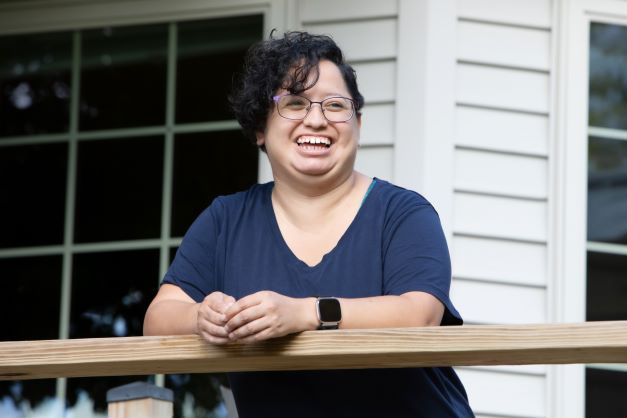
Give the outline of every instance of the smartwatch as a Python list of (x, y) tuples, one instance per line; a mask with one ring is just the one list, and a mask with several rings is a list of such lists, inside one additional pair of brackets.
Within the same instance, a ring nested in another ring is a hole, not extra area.
[(337, 298), (331, 297), (318, 297), (316, 303), (316, 309), (319, 322), (318, 330), (338, 329), (342, 318), (340, 302)]

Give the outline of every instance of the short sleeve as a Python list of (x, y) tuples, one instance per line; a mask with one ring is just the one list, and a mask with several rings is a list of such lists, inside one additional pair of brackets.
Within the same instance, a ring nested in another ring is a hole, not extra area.
[(398, 295), (412, 291), (421, 291), (431, 294), (441, 301), (445, 307), (445, 313), (441, 325), (459, 325), (463, 322), (460, 315), (453, 305), (449, 297), (451, 278), (451, 267), (450, 258), (446, 241), (437, 213), (431, 205), (416, 195), (416, 199), (412, 198), (406, 199), (389, 219), (385, 228), (383, 249), (384, 267), (384, 295)]
[(215, 269), (217, 243), (220, 235), (220, 219), (223, 212), (220, 200), (216, 199), (206, 210), (201, 213), (187, 231), (172, 263), (161, 284), (172, 284), (178, 286), (197, 302), (202, 301), (205, 296), (217, 289)]

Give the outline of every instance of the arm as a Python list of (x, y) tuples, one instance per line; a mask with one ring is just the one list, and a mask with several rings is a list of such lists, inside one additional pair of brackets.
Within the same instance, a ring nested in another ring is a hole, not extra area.
[(144, 335), (198, 334), (211, 343), (222, 344), (229, 341), (227, 332), (224, 327), (225, 321), (224, 311), (236, 300), (220, 292), (214, 292), (209, 295), (201, 302), (197, 303), (179, 287), (171, 284), (164, 284), (160, 288), (158, 293), (153, 300), (146, 313), (144, 321)]
[[(319, 324), (315, 307), (316, 298), (290, 298), (267, 290), (247, 296), (232, 304), (225, 312), (227, 322), (225, 326), (229, 339), (245, 342), (254, 342), (298, 332), (317, 329)], [(438, 299), (428, 293), (420, 292), (408, 292), (399, 296), (382, 296), (350, 299), (346, 298), (339, 299), (342, 309), (342, 321), (339, 328), (372, 328), (393, 327), (436, 326), (440, 324), (445, 308)]]

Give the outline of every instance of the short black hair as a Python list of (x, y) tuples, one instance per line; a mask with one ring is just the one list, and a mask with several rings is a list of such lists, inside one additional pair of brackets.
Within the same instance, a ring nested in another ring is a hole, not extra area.
[(322, 60), (328, 60), (337, 65), (352, 97), (355, 107), (355, 111), (359, 114), (365, 100), (358, 90), (355, 71), (345, 60), (341, 50), (331, 37), (324, 35), (314, 35), (307, 32), (295, 31), (286, 32), (282, 37), (275, 37), (273, 30), (268, 40), (261, 41), (251, 46), (246, 54), (243, 71), (235, 80), (233, 91), (229, 98), (230, 104), (236, 118), (243, 129), (244, 134), (255, 143), (256, 133), (265, 131), (267, 117), (274, 103), (272, 97), (278, 89), (283, 88), (293, 94), (299, 94), (315, 85), (319, 76), (318, 64)]

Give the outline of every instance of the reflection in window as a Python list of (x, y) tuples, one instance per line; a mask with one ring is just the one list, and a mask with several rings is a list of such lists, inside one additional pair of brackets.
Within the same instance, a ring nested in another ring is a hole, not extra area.
[[(11, 259), (0, 259), (0, 275), (4, 289), (0, 293), (0, 318), (4, 318), (0, 327), (0, 341), (23, 340), (54, 339), (58, 338), (59, 328), (62, 256), (42, 256), (38, 257), (23, 257)], [(37, 407), (52, 407), (56, 384), (53, 378), (43, 380), (13, 381), (0, 381), (0, 417), (20, 417), (14, 413)], [(21, 315), (19, 321), (9, 319), (15, 317), (17, 312), (29, 312)]]
[(258, 153), (257, 148), (244, 138), (240, 131), (222, 131), (216, 132), (177, 135), (175, 139), (173, 188), (172, 201), (172, 236), (182, 236), (196, 217), (215, 197), (243, 190), (256, 183), (258, 167)]
[(627, 320), (627, 303), (625, 303), (627, 296), (627, 257), (620, 255), (608, 254), (593, 252), (588, 252), (587, 267), (588, 282), (587, 287), (587, 320)]
[[(3, 289), (0, 293), (0, 316), (3, 320), (0, 329), (0, 341), (19, 340), (54, 339), (58, 338), (59, 326), (62, 262), (62, 256), (40, 256), (36, 257), (0, 258), (0, 276), (2, 280)], [(27, 314), (21, 315), (19, 321), (7, 319), (15, 317), (16, 312), (27, 312)]]
[(592, 23), (590, 30), (590, 82), (589, 105), (589, 125), (593, 126), (618, 129), (627, 129), (627, 78), (626, 74), (627, 64), (627, 27), (616, 25), (597, 23)]
[[(63, 406), (55, 397), (56, 379), (46, 379), (44, 380), (6, 381), (0, 381), (0, 417), (5, 418), (19, 418), (35, 416), (50, 417), (62, 417), (63, 410)], [(33, 415), (27, 414), (32, 411)]]
[(76, 221), (75, 238), (77, 242), (87, 242), (117, 240), (155, 238), (159, 237), (161, 224), (163, 156), (163, 137), (158, 137), (111, 140), (84, 141), (79, 144), (76, 195)]
[(624, 395), (627, 394), (627, 373), (615, 371), (587, 368), (586, 371), (586, 417), (592, 418), (627, 417), (627, 402)]
[(596, 138), (592, 137), (589, 141), (588, 212), (588, 240), (627, 244), (627, 141), (611, 139)]
[(144, 315), (150, 301), (156, 293), (159, 274), (159, 250), (147, 250), (125, 251), (75, 254), (73, 269), (70, 338), (141, 336), (142, 332)]
[(0, 248), (59, 244), (63, 243), (67, 163), (67, 144), (41, 144), (17, 146), (3, 146), (0, 150)]
[(167, 25), (120, 27), (112, 27), (83, 32), (81, 69), (80, 106), (80, 130), (106, 129), (158, 125), (165, 124), (165, 111), (167, 56)]
[(243, 63), (243, 56), (250, 45), (262, 36), (263, 16), (255, 15), (179, 23), (178, 29), (177, 86), (176, 109), (176, 123), (201, 122), (234, 119), (229, 109), (227, 96), (231, 89), (233, 74), (241, 70)]
[(66, 132), (69, 125), (70, 79), (72, 47), (72, 35), (68, 32), (31, 35), (25, 35), (0, 37), (0, 137), (23, 135)]
[(226, 418), (227, 412), (220, 395), (220, 385), (227, 385), (226, 375), (220, 374), (213, 375), (209, 374), (175, 374), (166, 376), (166, 387), (172, 390), (174, 394), (174, 416), (178, 418), (181, 417), (203, 417)]
[(109, 377), (71, 378), (67, 379), (66, 405), (73, 412), (72, 416), (79, 418), (107, 418), (107, 409), (106, 394), (108, 390), (120, 386), (139, 381), (146, 381), (154, 384), (154, 378), (151, 376), (113, 376)]

